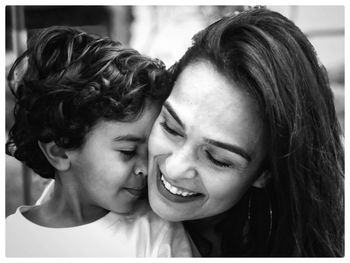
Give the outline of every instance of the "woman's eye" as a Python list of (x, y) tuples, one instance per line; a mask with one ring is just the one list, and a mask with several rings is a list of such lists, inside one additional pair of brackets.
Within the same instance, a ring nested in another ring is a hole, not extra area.
[(220, 167), (229, 168), (227, 167), (232, 167), (232, 164), (220, 161), (219, 161), (212, 156), (209, 151), (206, 151), (206, 155), (209, 160), (215, 165)]
[(182, 137), (182, 135), (173, 129), (169, 127), (165, 121), (163, 122), (160, 123), (160, 124), (166, 132), (175, 136), (179, 136)]

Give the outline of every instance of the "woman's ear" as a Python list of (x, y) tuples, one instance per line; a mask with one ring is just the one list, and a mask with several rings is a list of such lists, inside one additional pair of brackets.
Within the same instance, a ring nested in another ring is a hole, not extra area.
[(263, 171), (261, 175), (253, 182), (252, 186), (253, 186), (257, 188), (261, 188), (265, 187), (267, 183), (271, 177), (271, 174), (269, 170), (264, 170), (266, 171)]
[(62, 172), (67, 171), (70, 167), (70, 160), (67, 155), (65, 149), (62, 148), (56, 145), (56, 143), (54, 142), (45, 143), (38, 141), (38, 144), (41, 150), (45, 156), (46, 158), (55, 169)]

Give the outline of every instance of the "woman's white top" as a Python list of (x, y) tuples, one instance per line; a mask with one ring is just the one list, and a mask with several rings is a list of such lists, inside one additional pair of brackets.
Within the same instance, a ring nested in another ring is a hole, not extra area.
[(135, 210), (135, 212), (129, 215), (123, 215), (112, 212), (110, 212), (95, 222), (79, 226), (66, 228), (51, 228), (38, 225), (25, 218), (22, 214), (33, 206), (25, 206), (19, 207), (15, 213), (6, 219), (6, 256), (11, 257), (191, 257), (192, 255), (189, 241), (181, 223), (173, 223), (165, 221), (155, 214), (150, 208), (147, 202), (140, 201)]

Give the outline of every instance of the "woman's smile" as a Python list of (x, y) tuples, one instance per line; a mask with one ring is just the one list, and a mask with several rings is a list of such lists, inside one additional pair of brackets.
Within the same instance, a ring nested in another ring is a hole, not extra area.
[(160, 194), (166, 199), (173, 202), (192, 202), (204, 197), (204, 195), (200, 193), (186, 189), (182, 187), (177, 186), (169, 181), (171, 180), (167, 178), (165, 174), (163, 174), (161, 170), (157, 169), (158, 171), (156, 176), (157, 178), (157, 188)]
[(190, 191), (187, 191), (183, 189), (177, 187), (173, 185), (165, 179), (164, 175), (161, 172), (160, 176), (161, 176), (160, 178), (162, 182), (166, 189), (172, 193), (173, 194), (184, 196), (184, 197), (189, 196), (197, 195), (198, 193)]

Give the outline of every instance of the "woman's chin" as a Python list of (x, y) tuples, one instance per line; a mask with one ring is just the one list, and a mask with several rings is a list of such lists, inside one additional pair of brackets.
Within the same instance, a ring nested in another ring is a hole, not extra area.
[(155, 200), (152, 198), (150, 198), (149, 201), (151, 208), (158, 216), (167, 221), (174, 222), (180, 222), (189, 219), (179, 213), (179, 211), (175, 211), (169, 207), (159, 203), (159, 200)]

